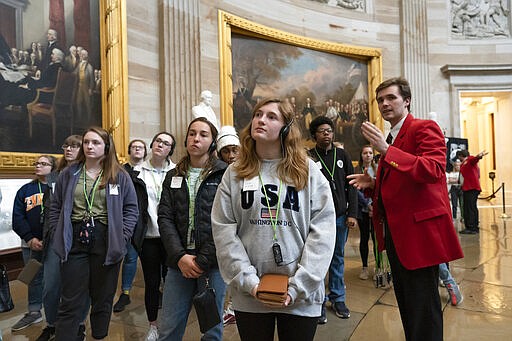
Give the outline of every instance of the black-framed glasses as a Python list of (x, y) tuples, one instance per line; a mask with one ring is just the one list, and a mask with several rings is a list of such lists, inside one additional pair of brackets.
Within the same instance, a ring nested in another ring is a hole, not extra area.
[(334, 132), (333, 131), (331, 128), (326, 128), (324, 129), (319, 129), (315, 132), (322, 134), (326, 133), (330, 134)]
[(158, 138), (153, 142), (156, 142), (158, 144), (162, 143), (163, 145), (167, 147), (171, 147), (172, 145), (173, 144), (167, 141), (165, 141), (159, 138)]
[(64, 144), (60, 147), (64, 150), (68, 149), (66, 148), (76, 149), (80, 148), (80, 145), (78, 144)]
[(35, 167), (40, 166), (44, 167), (51, 166), (53, 165), (51, 163), (43, 162), (35, 162), (31, 165)]

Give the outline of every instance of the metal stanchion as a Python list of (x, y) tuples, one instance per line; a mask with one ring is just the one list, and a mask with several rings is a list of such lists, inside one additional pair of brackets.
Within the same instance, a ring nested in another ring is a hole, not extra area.
[(492, 193), (488, 198), (488, 200), (494, 199), (496, 196), (495, 197), (494, 185), (494, 181), (496, 176), (495, 172), (491, 171), (490, 173), (489, 171), (489, 178), (491, 179), (492, 183)]
[(502, 218), (508, 218), (511, 217), (507, 215), (505, 209), (505, 183), (502, 183), (502, 214), (499, 216)]

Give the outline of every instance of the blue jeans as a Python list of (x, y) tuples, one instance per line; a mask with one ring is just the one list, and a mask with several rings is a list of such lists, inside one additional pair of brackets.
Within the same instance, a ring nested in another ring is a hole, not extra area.
[[(59, 257), (51, 247), (47, 250), (44, 262), (43, 303), (46, 321), (49, 326), (54, 326), (57, 319), (58, 307), (60, 302), (61, 292), (61, 262)], [(89, 312), (90, 300), (88, 297), (87, 301), (82, 310), (82, 321), (85, 321)]]
[[(32, 281), (28, 286), (28, 312), (39, 312), (42, 307), (43, 278), (43, 268), (42, 266)], [(35, 251), (30, 249), (26, 247), (22, 247), (22, 253), (24, 264), (28, 263), (30, 259), (34, 259), (40, 262), (42, 262), (43, 251)]]
[(124, 258), (122, 268), (122, 285), (121, 289), (124, 291), (128, 291), (131, 290), (134, 278), (135, 278), (137, 267), (137, 261), (138, 255), (130, 240), (126, 244), (127, 253)]
[(331, 302), (345, 302), (345, 293), (344, 270), (344, 249), (348, 236), (348, 229), (346, 225), (346, 216), (342, 215), (336, 219), (336, 235), (335, 248), (329, 269), (329, 278), (328, 287), (329, 291), (328, 298)]
[(446, 263), (442, 263), (440, 264), (439, 265), (439, 277), (443, 283), (445, 285), (449, 284), (453, 286), (456, 284), (454, 279), (451, 274)]
[[(169, 341), (182, 340), (185, 330), (189, 314), (191, 310), (193, 296), (198, 292), (204, 290), (206, 284), (204, 275), (196, 279), (190, 279), (183, 277), (181, 272), (169, 266), (164, 286), (161, 320), (159, 331), (159, 341)], [(222, 278), (218, 269), (213, 269), (208, 272), (209, 286), (214, 288), (216, 293), (216, 300), (218, 312), (221, 317), (221, 322), (203, 335), (201, 340), (222, 340), (223, 328), (222, 317), (226, 286)]]

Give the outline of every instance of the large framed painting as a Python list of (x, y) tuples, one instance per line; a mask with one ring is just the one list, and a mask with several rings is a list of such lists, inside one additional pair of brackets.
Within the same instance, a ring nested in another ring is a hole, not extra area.
[(41, 154), (62, 154), (61, 145), (65, 138), (72, 134), (81, 134), (91, 125), (102, 126), (111, 131), (121, 157), (128, 140), (126, 24), (125, 0), (54, 0), (40, 1), (16, 0), (0, 0), (0, 123), (0, 177), (14, 177), (32, 172), (31, 163)]
[(271, 28), (233, 15), (219, 10), (219, 26), (221, 78), (221, 120), (223, 124), (233, 124), (238, 131), (250, 122), (252, 108), (262, 97), (278, 97), (287, 99), (295, 108), (295, 120), (301, 129), (307, 146), (314, 145), (309, 132), (309, 122), (320, 114), (333, 119), (336, 129), (335, 139), (349, 152), (353, 160), (357, 160), (361, 147), (367, 143), (361, 134), (360, 127), (362, 122), (369, 120), (382, 127), (373, 89), (382, 81), (381, 49), (353, 46), (307, 38)]

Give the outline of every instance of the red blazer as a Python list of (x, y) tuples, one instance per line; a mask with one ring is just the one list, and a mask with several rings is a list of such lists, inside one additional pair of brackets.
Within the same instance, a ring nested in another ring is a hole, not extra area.
[(453, 223), (446, 182), (445, 168), (446, 164), (446, 148), (445, 139), (437, 123), (431, 120), (416, 119), (409, 114), (394, 141), (384, 157), (380, 159), (374, 193), (373, 221), (377, 237), (379, 250), (385, 249), (382, 210), (378, 209), (378, 201), (380, 196), (384, 207), (388, 225), (398, 257), (403, 266), (410, 270), (426, 267), (462, 258), (463, 254)]

